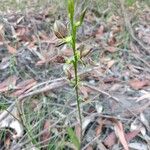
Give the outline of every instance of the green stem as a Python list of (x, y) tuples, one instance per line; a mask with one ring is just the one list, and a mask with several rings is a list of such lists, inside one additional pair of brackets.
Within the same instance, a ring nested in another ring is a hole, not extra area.
[(73, 64), (74, 68), (75, 80), (75, 86), (76, 96), (77, 106), (79, 118), (81, 131), (80, 136), (80, 143), (81, 145), (82, 137), (82, 119), (81, 115), (80, 102), (79, 97), (78, 82), (78, 73), (77, 75), (78, 71), (78, 57), (76, 49), (76, 25), (75, 27), (73, 18), (71, 18), (71, 22), (72, 34), (72, 45), (74, 56), (74, 60)]

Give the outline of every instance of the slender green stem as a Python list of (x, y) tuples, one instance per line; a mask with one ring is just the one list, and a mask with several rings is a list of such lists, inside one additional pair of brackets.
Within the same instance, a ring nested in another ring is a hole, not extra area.
[(71, 21), (70, 19), (71, 23), (72, 37), (72, 47), (74, 55), (74, 59), (73, 64), (74, 68), (75, 80), (75, 86), (76, 96), (77, 106), (79, 118), (81, 131), (80, 136), (80, 144), (82, 140), (82, 119), (81, 115), (80, 102), (79, 97), (78, 82), (78, 74), (77, 76), (78, 70), (78, 55), (76, 49), (76, 26), (74, 24), (74, 20), (71, 16)]

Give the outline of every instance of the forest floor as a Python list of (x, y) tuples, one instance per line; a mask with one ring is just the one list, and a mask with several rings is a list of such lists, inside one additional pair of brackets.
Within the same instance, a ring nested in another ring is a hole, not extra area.
[[(79, 87), (82, 115), (83, 127), (82, 149), (85, 150), (129, 150), (146, 150), (150, 149), (150, 6), (148, 1), (134, 1), (129, 0), (124, 3), (120, 0), (116, 1), (93, 1), (87, 5), (88, 7), (82, 27), (78, 30), (77, 39), (77, 47), (82, 54), (82, 62), (79, 62), (78, 74), (80, 78)], [(53, 33), (53, 23), (58, 19), (65, 23), (68, 23), (67, 10), (67, 6), (56, 3), (46, 3), (37, 7), (33, 6), (26, 9), (16, 7), (9, 10), (4, 10), (1, 6), (0, 19), (0, 112), (0, 149), (22, 150), (31, 149), (46, 149), (50, 150), (61, 149), (69, 150), (73, 149), (77, 149), (77, 142), (81, 132), (76, 105), (76, 97), (74, 88), (71, 83), (74, 73), (72, 66), (66, 62), (73, 56), (71, 48), (67, 45), (58, 46), (59, 41)], [(74, 131), (74, 141), (69, 136), (68, 129), (71, 126)], [(77, 14), (80, 14), (80, 3), (76, 10)]]

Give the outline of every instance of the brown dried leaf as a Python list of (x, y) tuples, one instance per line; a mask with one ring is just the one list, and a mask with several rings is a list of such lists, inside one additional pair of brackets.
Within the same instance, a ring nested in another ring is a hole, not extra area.
[(36, 81), (33, 79), (27, 79), (29, 80), (25, 80), (17, 84), (16, 89), (21, 89), (34, 82)]
[[(111, 132), (106, 138), (103, 143), (105, 143), (103, 144), (109, 148), (113, 146), (116, 142), (117, 138), (115, 134), (115, 132)], [(139, 134), (140, 130), (136, 130), (129, 132), (125, 134), (125, 138), (127, 142), (129, 142)]]
[(46, 41), (50, 40), (49, 39), (49, 38), (46, 34), (41, 32), (39, 36), (41, 40)]
[(104, 26), (102, 24), (98, 29), (95, 35), (97, 39), (101, 38), (103, 36), (104, 32)]
[(73, 56), (73, 52), (69, 47), (68, 49), (65, 45), (60, 51), (60, 54), (64, 56), (69, 57)]
[(90, 55), (89, 54), (92, 50), (92, 48), (88, 49), (86, 49), (80, 50), (80, 57), (82, 58), (88, 56), (86, 55)]
[(86, 149), (87, 150), (93, 150), (93, 148), (90, 144)]
[(109, 148), (113, 146), (116, 142), (116, 137), (115, 132), (111, 132), (106, 138), (103, 142), (105, 146), (107, 146)]
[(122, 89), (120, 88), (124, 85), (117, 83), (115, 84), (113, 84), (109, 90), (110, 91), (116, 91), (120, 89)]
[(16, 86), (16, 90), (17, 88), (18, 90), (12, 93), (11, 96), (19, 96), (25, 92), (27, 92), (27, 90), (28, 90), (35, 85), (36, 85), (37, 82), (33, 79), (28, 79), (30, 80), (26, 80), (20, 83)]
[(125, 134), (126, 141), (129, 142), (134, 138), (140, 133), (140, 130), (136, 130), (129, 132)]
[(110, 77), (103, 79), (103, 82), (106, 84), (114, 83), (119, 82), (119, 79), (115, 77)]
[(123, 126), (121, 122), (116, 120), (114, 123), (115, 123), (115, 132), (119, 139), (125, 150), (129, 150), (128, 145), (128, 144), (125, 138), (125, 134), (123, 128)]
[(150, 85), (150, 81), (148, 80), (143, 80), (133, 79), (135, 80), (131, 80), (129, 83), (129, 84), (133, 89), (137, 90), (141, 89), (146, 86), (149, 86)]
[(104, 124), (104, 121), (101, 117), (98, 121), (98, 126), (96, 128), (96, 136), (100, 135), (101, 131), (102, 133), (102, 128)]
[(37, 66), (41, 66), (48, 63), (50, 61), (46, 59), (41, 60), (37, 61), (35, 65)]
[(51, 123), (50, 120), (45, 120), (43, 128), (43, 132), (44, 131), (41, 135), (41, 141), (42, 141), (44, 145), (48, 144), (49, 140), (47, 139), (49, 139), (51, 135), (50, 131), (51, 127)]
[(110, 60), (109, 62), (108, 60), (107, 67), (109, 69), (114, 65), (116, 61), (114, 60)]
[(116, 43), (116, 39), (113, 33), (111, 32), (109, 36), (109, 38), (107, 42), (109, 46), (114, 46)]
[(16, 54), (17, 52), (17, 50), (11, 46), (9, 45), (7, 45), (8, 52), (11, 54)]
[(91, 93), (91, 89), (89, 89), (89, 88), (84, 86), (80, 86), (79, 89), (83, 95), (85, 100), (87, 100), (89, 96), (90, 91)]
[(97, 146), (99, 150), (108, 150), (101, 141), (97, 141)]
[(116, 47), (110, 46), (108, 46), (104, 48), (108, 51), (108, 52), (113, 53), (117, 51)]
[(16, 76), (11, 76), (9, 77), (1, 83), (0, 84), (0, 94), (2, 92), (6, 92), (7, 91), (11, 88), (14, 88), (16, 84), (17, 78)]
[(56, 56), (54, 60), (53, 61), (53, 62), (58, 63), (65, 63), (66, 62), (64, 57), (59, 55), (57, 56)]
[(11, 138), (7, 138), (5, 141), (5, 147), (6, 149), (10, 149), (11, 142)]
[(113, 26), (111, 29), (113, 34), (117, 33), (122, 31), (122, 26), (118, 25), (117, 26)]

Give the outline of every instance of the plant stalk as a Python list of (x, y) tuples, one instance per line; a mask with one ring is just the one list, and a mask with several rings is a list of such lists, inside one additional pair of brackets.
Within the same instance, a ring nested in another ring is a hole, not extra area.
[(73, 66), (74, 66), (75, 83), (76, 98), (77, 104), (78, 113), (80, 124), (81, 131), (80, 134), (80, 143), (81, 145), (82, 137), (82, 120), (81, 113), (80, 104), (79, 95), (78, 80), (78, 56), (76, 48), (76, 25), (75, 27), (73, 18), (71, 18), (71, 22), (72, 36), (72, 45), (74, 56)]

